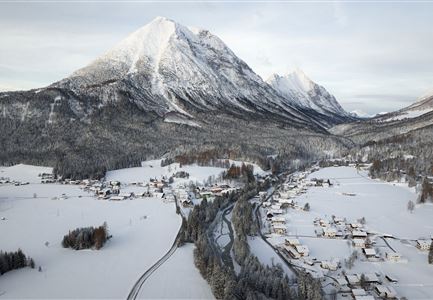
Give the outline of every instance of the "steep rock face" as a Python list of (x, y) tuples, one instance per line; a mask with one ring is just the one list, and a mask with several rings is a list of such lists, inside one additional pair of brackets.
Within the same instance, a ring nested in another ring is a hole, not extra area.
[(219, 39), (208, 31), (189, 28), (165, 18), (159, 17), (133, 33), (91, 64), (75, 72), (69, 77), (52, 86), (69, 89), (80, 95), (91, 95), (100, 100), (100, 105), (115, 102), (125, 96), (129, 98), (144, 110), (156, 112), (160, 116), (175, 112), (193, 119), (195, 111), (224, 111), (237, 115), (252, 114), (267, 117), (298, 126), (321, 130), (322, 120), (302, 111), (282, 97), (256, 74)]
[(221, 153), (236, 153), (266, 161), (268, 157), (280, 153), (288, 157), (301, 154), (306, 157), (325, 155), (324, 149), (339, 149), (346, 146), (339, 138), (330, 137), (325, 127), (333, 123), (332, 119), (313, 110), (295, 105), (296, 101), (283, 96), (260, 78), (217, 37), (205, 30), (191, 29), (165, 18), (158, 18), (133, 33), (95, 61), (64, 79), (44, 88), (29, 91), (0, 93), (0, 163), (26, 162), (55, 166), (60, 173), (69, 176), (83, 176), (102, 175), (106, 169), (130, 166), (145, 158), (160, 157), (168, 153), (180, 153), (212, 148)]
[(353, 119), (352, 115), (345, 111), (337, 101), (334, 96), (329, 93), (325, 88), (312, 81), (303, 71), (297, 69), (293, 72), (282, 76), (277, 74), (274, 74), (268, 78), (267, 83), (273, 87), (276, 90), (292, 104), (302, 108), (313, 110), (320, 114), (336, 119), (336, 123), (340, 119), (346, 121)]

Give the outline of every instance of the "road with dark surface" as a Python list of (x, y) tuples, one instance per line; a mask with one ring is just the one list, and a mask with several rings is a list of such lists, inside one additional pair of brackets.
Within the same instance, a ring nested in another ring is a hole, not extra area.
[(144, 273), (137, 281), (132, 288), (127, 298), (128, 300), (137, 299), (138, 296), (142, 286), (149, 277), (165, 262), (174, 254), (178, 247), (178, 241), (180, 236), (181, 230), (182, 229), (180, 229), (173, 244), (167, 253), (161, 258)]
[[(146, 271), (144, 272), (136, 282), (128, 295), (127, 300), (132, 300), (137, 298), (143, 285), (148, 278), (163, 264), (174, 254), (178, 247), (178, 244), (182, 230), (182, 226), (180, 226), (179, 230), (175, 239), (171, 247), (166, 254), (162, 257), (153, 265)], [(176, 196), (175, 199), (176, 207), (179, 208)], [(185, 222), (184, 221), (182, 214), (181, 215), (183, 221), (181, 222)]]

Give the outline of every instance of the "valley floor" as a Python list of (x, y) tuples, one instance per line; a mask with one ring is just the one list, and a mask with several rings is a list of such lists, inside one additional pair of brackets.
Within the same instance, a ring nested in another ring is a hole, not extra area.
[[(427, 251), (422, 251), (416, 248), (416, 239), (424, 239), (431, 242), (433, 231), (432, 221), (433, 204), (417, 205), (412, 214), (407, 209), (408, 200), (416, 201), (417, 196), (414, 188), (408, 188), (405, 183), (389, 183), (369, 178), (367, 170), (358, 170), (353, 167), (329, 167), (311, 173), (305, 178), (294, 183), (299, 185), (316, 179), (331, 180), (332, 187), (310, 186), (293, 198), (296, 207), (287, 209), (281, 216), (286, 220), (286, 234), (271, 233), (270, 221), (263, 219), (264, 224), (269, 224), (264, 229), (269, 241), (278, 248), (283, 249), (286, 238), (293, 238), (309, 248), (309, 254), (306, 258), (294, 259), (287, 255), (288, 260), (297, 265), (310, 271), (318, 277), (331, 276), (324, 282), (326, 292), (334, 290), (343, 296), (347, 289), (335, 284), (335, 279), (344, 278), (343, 269), (346, 274), (360, 274), (375, 273), (382, 283), (395, 289), (398, 295), (410, 299), (433, 299), (433, 285), (431, 281), (433, 274), (433, 265), (429, 265), (427, 259)], [(369, 237), (373, 242), (372, 248), (377, 252), (376, 257), (367, 258), (360, 247), (355, 247), (352, 242), (351, 233), (347, 225), (333, 225), (333, 216), (343, 219), (345, 224), (358, 223), (361, 218), (365, 217), (365, 225), (362, 225), (362, 231), (368, 232)], [(335, 238), (327, 238), (322, 235), (322, 227), (331, 227), (343, 232), (343, 236)], [(320, 267), (322, 261), (328, 262), (337, 261), (342, 267), (333, 272)], [(358, 251), (358, 256), (353, 267), (347, 267), (344, 262), (354, 251)], [(400, 262), (392, 262), (386, 259), (386, 253), (398, 252), (401, 256)], [(391, 283), (385, 279), (386, 274), (397, 279), (398, 283)], [(307, 202), (311, 208), (308, 212), (302, 209)], [(330, 224), (322, 226), (318, 224), (319, 219)], [(265, 216), (267, 210), (262, 207), (260, 215)], [(315, 260), (313, 267), (304, 262)], [(373, 290), (374, 285), (370, 285), (372, 295), (378, 297)]]
[[(42, 172), (51, 172), (49, 168), (19, 165), (1, 169), (0, 177), (5, 177), (30, 184), (17, 186), (10, 184), (0, 184), (0, 251), (14, 251), (21, 247), (25, 254), (33, 258), (36, 264), (36, 269), (25, 268), (9, 272), (0, 277), (0, 298), (110, 298), (125, 299), (138, 278), (170, 248), (174, 241), (181, 224), (181, 218), (176, 213), (174, 202), (166, 202), (157, 198), (145, 198), (121, 201), (110, 201), (98, 200), (91, 194), (74, 185), (50, 184), (41, 184), (37, 175)], [(208, 285), (201, 277), (194, 265), (192, 256), (193, 246), (187, 245), (178, 249), (175, 253), (144, 285), (138, 298), (212, 298), (212, 294)], [(107, 221), (109, 232), (113, 237), (99, 250), (83, 250), (77, 251), (63, 248), (61, 244), (62, 237), (69, 231), (78, 227), (98, 226)], [(148, 177), (161, 177), (167, 169), (154, 167), (109, 172), (108, 177), (126, 182), (142, 180), (137, 175)], [(202, 174), (214, 174), (222, 169), (193, 173), (200, 169), (192, 167), (188, 169), (193, 178), (201, 179)], [(139, 186), (125, 188), (125, 190), (138, 190)], [(42, 271), (38, 272), (39, 265)]]

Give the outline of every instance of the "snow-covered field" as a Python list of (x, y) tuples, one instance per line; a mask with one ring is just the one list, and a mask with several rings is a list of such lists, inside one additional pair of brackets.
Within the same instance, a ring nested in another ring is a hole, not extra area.
[[(146, 270), (168, 251), (174, 241), (182, 220), (175, 212), (175, 203), (168, 203), (156, 198), (140, 198), (118, 202), (98, 200), (75, 185), (41, 184), (37, 175), (42, 172), (50, 172), (51, 168), (18, 165), (10, 168), (2, 168), (0, 177), (8, 177), (12, 180), (31, 182), (29, 185), (16, 186), (9, 184), (0, 186), (0, 218), (6, 218), (0, 221), (0, 250), (13, 251), (20, 248), (35, 260), (36, 269), (26, 268), (5, 273), (0, 279), (0, 298), (125, 298), (136, 281)], [(145, 290), (141, 296), (155, 298), (173, 297), (182, 298), (212, 298), (210, 288), (202, 278), (192, 262), (193, 245), (189, 245), (178, 249), (174, 255), (145, 284)], [(112, 237), (101, 250), (79, 250), (64, 249), (61, 245), (62, 238), (68, 231), (78, 227), (102, 225), (106, 221)], [(163, 168), (149, 167), (126, 169), (109, 172), (107, 177), (125, 182), (142, 180), (152, 177), (162, 177)], [(207, 171), (195, 166), (184, 168), (197, 180), (204, 178)], [(42, 267), (42, 272), (38, 272), (38, 266)], [(133, 185), (127, 189), (138, 188)]]
[(193, 257), (193, 245), (187, 244), (178, 249), (173, 256), (156, 271), (144, 284), (138, 298), (157, 299), (214, 299), (212, 293), (208, 284), (201, 276), (194, 264)]
[[(417, 205), (412, 214), (407, 209), (407, 203), (411, 200), (416, 202), (417, 195), (414, 188), (408, 188), (404, 183), (388, 183), (372, 179), (367, 176), (367, 171), (358, 171), (353, 167), (330, 167), (319, 170), (308, 175), (307, 179), (319, 178), (332, 180), (333, 187), (309, 187), (306, 193), (296, 196), (295, 200), (302, 208), (307, 201), (311, 207), (310, 211), (289, 209), (285, 215), (287, 222), (287, 235), (299, 238), (300, 242), (308, 246), (310, 250), (310, 257), (316, 257), (319, 261), (337, 259), (343, 262), (355, 249), (349, 240), (341, 239), (329, 239), (317, 237), (313, 223), (316, 218), (331, 220), (333, 215), (342, 218), (346, 218), (348, 222), (355, 222), (364, 216), (366, 221), (365, 229), (382, 234), (391, 234), (397, 239), (387, 239), (392, 248), (403, 256), (403, 260), (399, 264), (386, 261), (369, 261), (361, 254), (354, 266), (348, 273), (370, 273), (375, 272), (383, 275), (390, 275), (398, 279), (398, 283), (392, 285), (400, 296), (404, 296), (410, 299), (433, 299), (433, 265), (429, 265), (427, 261), (427, 252), (423, 252), (417, 249), (413, 240), (423, 238), (430, 239), (433, 233), (432, 217), (433, 213), (433, 204)], [(375, 247), (382, 257), (391, 250), (381, 239), (377, 238)], [(284, 243), (284, 236), (271, 235), (270, 241), (275, 244)]]
[(202, 182), (206, 180), (211, 176), (217, 177), (226, 169), (214, 167), (204, 167), (196, 165), (185, 165), (181, 167), (177, 162), (161, 168), (161, 160), (151, 160), (142, 162), (142, 167), (128, 168), (110, 171), (107, 172), (106, 177), (107, 181), (114, 180), (124, 183), (137, 182), (148, 182), (152, 178), (157, 178), (159, 179), (163, 176), (169, 177), (174, 173), (180, 171), (184, 171), (190, 174), (189, 179), (177, 179), (175, 184), (186, 183), (190, 181), (197, 182), (195, 181)]
[[(309, 188), (307, 193), (300, 196), (296, 199), (302, 207), (307, 201), (311, 207), (310, 213), (298, 212), (307, 215), (299, 219), (296, 211), (293, 216), (293, 222), (302, 222), (302, 226), (296, 226), (298, 229), (312, 225), (314, 217), (331, 218), (331, 216), (344, 217), (353, 222), (362, 217), (366, 218), (366, 227), (370, 230), (391, 234), (399, 238), (414, 239), (431, 236), (433, 232), (433, 226), (431, 222), (431, 216), (433, 216), (433, 205), (419, 205), (411, 214), (407, 209), (407, 204), (409, 200), (416, 202), (417, 197), (414, 190), (409, 188), (404, 184), (383, 182), (369, 178), (366, 171), (357, 172), (356, 168), (348, 167), (332, 167), (322, 169), (309, 175), (308, 178), (328, 178), (335, 183), (332, 188), (314, 187)], [(350, 197), (346, 194), (356, 194)]]

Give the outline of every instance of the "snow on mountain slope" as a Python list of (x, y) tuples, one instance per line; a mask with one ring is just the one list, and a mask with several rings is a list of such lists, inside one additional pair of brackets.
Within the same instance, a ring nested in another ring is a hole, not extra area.
[(271, 75), (267, 82), (283, 96), (289, 99), (295, 99), (294, 104), (303, 107), (315, 110), (326, 115), (333, 114), (343, 116), (351, 116), (340, 105), (335, 98), (323, 87), (317, 84), (307, 77), (303, 71), (297, 69), (293, 72), (282, 76), (275, 74)]
[(390, 113), (384, 114), (375, 118), (376, 122), (390, 122), (402, 120), (413, 119), (420, 117), (428, 113), (433, 111), (433, 95), (426, 95), (419, 98), (416, 102), (409, 106), (398, 111)]
[(206, 30), (189, 28), (164, 17), (157, 17), (153, 21), (134, 32), (106, 53), (85, 67), (75, 72), (69, 77), (55, 84), (53, 86), (71, 89), (78, 94), (90, 94), (102, 100), (102, 105), (118, 101), (120, 91), (144, 109), (154, 111), (163, 116), (168, 113), (175, 112), (193, 118), (193, 111), (224, 110), (239, 114), (248, 113), (259, 114), (283, 119), (293, 124), (300, 123), (305, 127), (320, 127), (320, 121), (315, 120), (311, 114), (306, 114), (298, 107), (293, 105), (296, 101), (287, 96), (283, 97), (262, 80), (245, 62), (240, 59), (217, 37)]

